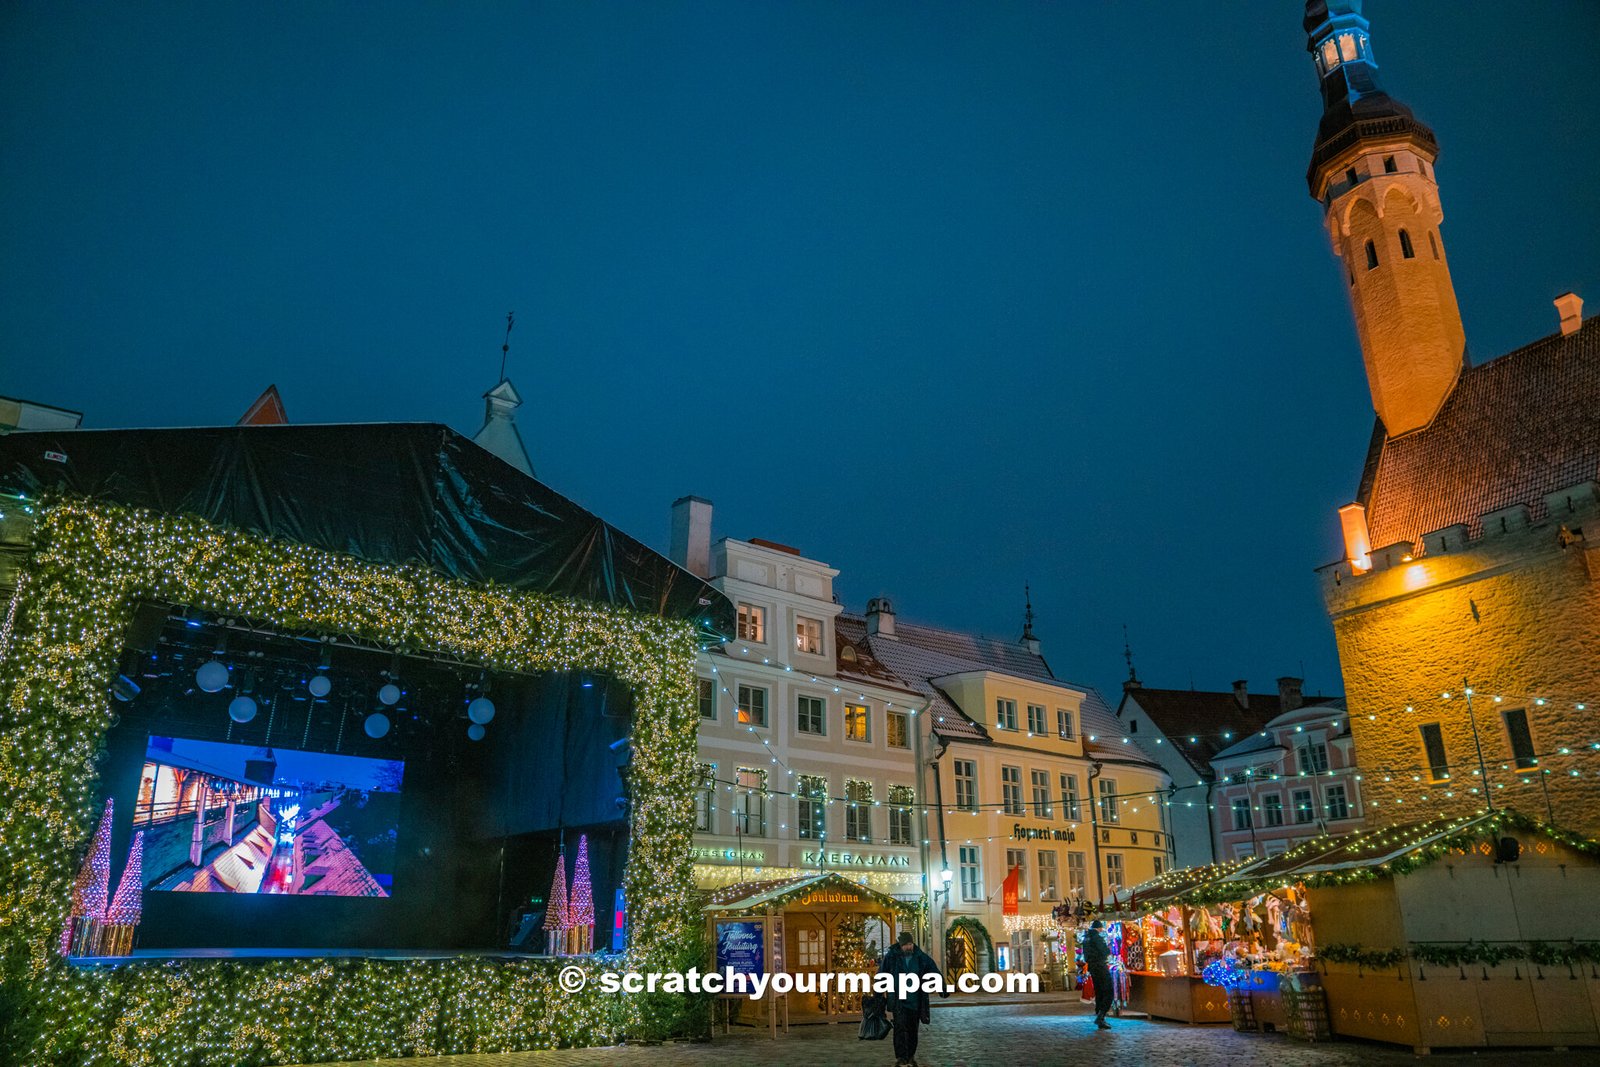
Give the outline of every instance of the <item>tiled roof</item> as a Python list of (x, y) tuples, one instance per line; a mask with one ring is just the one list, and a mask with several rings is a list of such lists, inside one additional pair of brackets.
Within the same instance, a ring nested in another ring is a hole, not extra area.
[[(870, 650), (875, 661), (928, 699), (933, 730), (945, 738), (984, 741), (990, 737), (984, 726), (967, 716), (932, 680), (951, 675), (983, 670), (1056, 684), (1084, 693), (1080, 714), (1080, 728), (1084, 734), (1120, 734), (1115, 718), (1097, 690), (1055, 677), (1043, 657), (1022, 645), (924, 625), (896, 622), (896, 638), (867, 634), (865, 617), (843, 613), (834, 622), (841, 639)], [(1128, 752), (1116, 754), (1133, 760), (1140, 754)]]
[[(1217, 753), (1249, 735), (1260, 731), (1283, 711), (1278, 694), (1248, 694), (1248, 707), (1242, 707), (1232, 692), (1158, 689), (1140, 686), (1126, 691), (1116, 716), (1124, 722), (1127, 701), (1135, 701), (1148, 719), (1157, 726), (1196, 772), (1210, 776), (1210, 762)], [(1305, 706), (1324, 705), (1339, 699), (1314, 696), (1305, 698)]]
[(1600, 317), (1591, 317), (1572, 335), (1554, 335), (1466, 371), (1430, 426), (1391, 440), (1375, 433), (1358, 497), (1366, 506), (1372, 547), (1381, 548), (1403, 541), (1415, 543), (1425, 534), (1459, 523), (1468, 524), (1470, 537), (1479, 535), (1481, 516), (1515, 504), (1529, 505), (1534, 520), (1544, 516), (1543, 496), (1600, 477)]

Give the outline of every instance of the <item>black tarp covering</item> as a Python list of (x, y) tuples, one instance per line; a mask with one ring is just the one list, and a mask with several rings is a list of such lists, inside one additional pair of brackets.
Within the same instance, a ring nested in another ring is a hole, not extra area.
[(647, 614), (693, 620), (711, 639), (732, 636), (732, 605), (705, 582), (452, 430), (438, 424), (341, 424), (326, 425), (22, 432), (0, 437), (0, 489), (36, 494), (51, 490), (173, 514), (191, 514), (212, 522), (324, 548), (374, 562), (420, 562), (450, 577), (625, 607)]

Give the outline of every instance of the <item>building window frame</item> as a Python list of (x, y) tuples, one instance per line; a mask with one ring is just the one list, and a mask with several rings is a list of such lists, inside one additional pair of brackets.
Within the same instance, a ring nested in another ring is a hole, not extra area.
[(963, 759), (957, 758), (952, 761), (954, 784), (955, 807), (959, 810), (974, 812), (978, 811), (978, 785), (976, 760)]
[(1120, 824), (1120, 810), (1117, 793), (1117, 783), (1115, 779), (1100, 777), (1098, 781), (1098, 799), (1100, 806), (1099, 814), (1101, 824)]
[(1513, 766), (1519, 771), (1527, 771), (1538, 767), (1540, 761), (1531, 734), (1531, 722), (1525, 708), (1513, 708), (1502, 713), (1502, 723), (1512, 755)]
[(796, 694), (796, 733), (817, 736), (826, 736), (827, 703), (825, 698), (807, 694)]
[(1002, 810), (1005, 815), (1026, 815), (1026, 809), (1023, 804), (1021, 767), (1017, 765), (1002, 765), (1001, 770), (1002, 792)]
[(1076, 774), (1062, 771), (1059, 778), (1064, 816), (1067, 821), (1076, 822), (1081, 820), (1080, 797), (1078, 791), (1078, 780)]
[(737, 721), (742, 725), (766, 728), (768, 724), (768, 700), (769, 692), (766, 687), (740, 684), (737, 690), (738, 694)]
[(1284, 823), (1284, 816), (1283, 797), (1281, 793), (1269, 793), (1261, 796), (1263, 820), (1263, 826), (1269, 828), (1282, 827)]
[(1030, 780), (1031, 800), (1034, 818), (1049, 819), (1053, 817), (1053, 810), (1049, 771), (1040, 769), (1030, 769)]
[(1432, 782), (1450, 781), (1451, 775), (1447, 749), (1444, 742), (1441, 723), (1434, 722), (1419, 725), (1418, 732), (1423, 754), (1424, 764)]
[(886, 747), (902, 749), (907, 749), (911, 748), (910, 733), (910, 717), (909, 713), (888, 709), (886, 713)]
[(1007, 848), (1005, 862), (1007, 878), (1014, 869), (1018, 874), (1018, 899), (1024, 901), (1030, 899), (1027, 872), (1027, 848)]
[(869, 704), (846, 702), (843, 706), (844, 739), (856, 743), (871, 743), (871, 709)]
[(912, 786), (901, 784), (890, 784), (889, 789), (889, 828), (888, 843), (892, 845), (910, 845), (914, 843), (913, 816), (913, 807), (915, 803), (915, 791)]
[(1087, 852), (1075, 850), (1067, 850), (1067, 889), (1069, 894), (1074, 897), (1083, 897), (1087, 892)]
[(873, 805), (873, 787), (869, 780), (849, 778), (846, 782), (845, 836), (847, 841), (859, 843), (872, 843), (871, 825), (871, 812)]
[(1070, 709), (1058, 708), (1057, 715), (1058, 735), (1059, 739), (1070, 741), (1075, 739), (1074, 724), (1074, 714)]
[(1330, 821), (1350, 819), (1350, 808), (1348, 790), (1343, 782), (1328, 784), (1324, 790), (1324, 808)]
[(735, 785), (734, 825), (736, 834), (746, 837), (767, 837), (767, 773), (765, 769), (741, 767), (736, 770)]
[(1117, 891), (1126, 888), (1126, 880), (1127, 874), (1124, 854), (1113, 852), (1106, 852), (1105, 857), (1106, 889), (1108, 896), (1114, 895)]
[(795, 615), (795, 647), (797, 653), (820, 656), (824, 655), (824, 628), (821, 620), (805, 616)]
[(1315, 794), (1311, 788), (1292, 790), (1290, 797), (1294, 818), (1294, 825), (1306, 825), (1315, 821)]
[(700, 677), (697, 681), (697, 691), (699, 714), (700, 719), (704, 721), (714, 721), (716, 717), (716, 696), (718, 685), (715, 679)]
[(1017, 731), (1018, 725), (1017, 700), (998, 696), (996, 700), (996, 728)]
[(741, 601), (737, 603), (736, 634), (738, 640), (761, 644), (766, 644), (766, 607), (748, 602)]
[(1059, 874), (1056, 849), (1038, 849), (1036, 857), (1036, 878), (1038, 883), (1039, 901), (1053, 901), (1059, 899)]
[(796, 792), (797, 806), (797, 837), (806, 840), (820, 840), (826, 837), (826, 816), (828, 781), (825, 775), (803, 774), (797, 776)]
[(698, 764), (698, 788), (696, 792), (696, 832), (715, 834), (715, 801), (717, 785), (716, 777), (717, 763)]
[(1047, 735), (1046, 722), (1046, 705), (1029, 703), (1026, 707), (1026, 712), (1029, 735), (1042, 736)]
[(984, 901), (982, 875), (982, 860), (980, 847), (963, 845), (958, 847), (958, 860), (961, 897), (963, 901)]
[(1253, 818), (1250, 801), (1248, 797), (1233, 798), (1231, 803), (1232, 815), (1232, 828), (1236, 831), (1253, 829)]

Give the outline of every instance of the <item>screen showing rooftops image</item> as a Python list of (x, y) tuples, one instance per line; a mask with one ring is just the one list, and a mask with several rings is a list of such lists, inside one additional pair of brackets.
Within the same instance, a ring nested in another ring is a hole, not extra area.
[(389, 897), (392, 889), (404, 762), (261, 746), (150, 736), (134, 809), (134, 830), (144, 830), (143, 879), (147, 890), (353, 897)]

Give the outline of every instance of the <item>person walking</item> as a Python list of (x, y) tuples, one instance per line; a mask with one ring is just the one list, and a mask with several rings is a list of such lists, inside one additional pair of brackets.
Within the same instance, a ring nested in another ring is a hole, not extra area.
[(1083, 941), (1082, 949), (1085, 963), (1092, 981), (1095, 1000), (1095, 1024), (1100, 1029), (1111, 1029), (1105, 1017), (1113, 1005), (1113, 992), (1112, 977), (1109, 964), (1110, 949), (1103, 933), (1104, 923), (1099, 919), (1092, 921)]
[[(895, 1067), (916, 1067), (915, 1055), (918, 1043), (920, 1024), (930, 1023), (930, 999), (921, 984), (925, 975), (940, 975), (940, 995), (947, 998), (949, 994), (940, 971), (934, 960), (917, 946), (911, 932), (901, 932), (897, 945), (886, 953), (879, 965), (879, 973), (896, 975), (896, 986), (887, 996), (887, 1005), (893, 1024)], [(918, 988), (903, 996), (899, 985), (900, 975), (917, 975)]]

